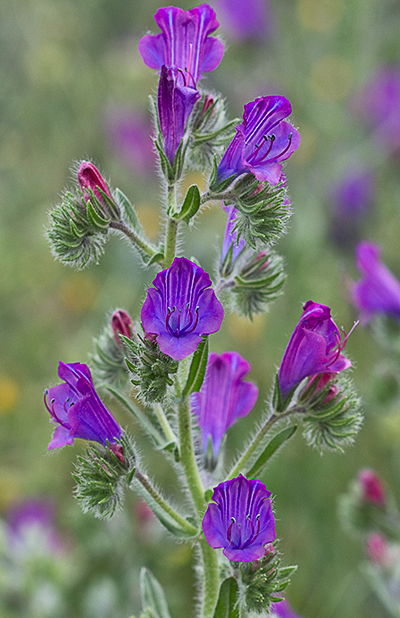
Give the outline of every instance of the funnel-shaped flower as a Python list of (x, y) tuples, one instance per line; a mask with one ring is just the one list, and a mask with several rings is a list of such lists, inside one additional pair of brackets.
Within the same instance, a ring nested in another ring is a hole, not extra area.
[(337, 373), (351, 366), (351, 362), (341, 353), (347, 341), (347, 334), (341, 342), (339, 330), (331, 316), (329, 307), (309, 300), (303, 307), (303, 313), (299, 322), (293, 332), (283, 356), (279, 372), (279, 382), (283, 397), (287, 396), (289, 392), (305, 378), (314, 375), (322, 373)]
[(187, 11), (172, 6), (158, 9), (154, 17), (162, 32), (155, 35), (147, 35), (142, 38), (139, 45), (139, 51), (146, 65), (154, 69), (160, 69), (164, 65), (179, 71), (183, 85), (195, 88), (202, 73), (214, 70), (220, 62), (223, 56), (224, 46), (220, 40), (209, 35), (219, 27), (214, 10), (207, 3)]
[(90, 370), (86, 364), (59, 362), (58, 376), (65, 382), (52, 387), (45, 392), (45, 404), (51, 416), (51, 422), (57, 425), (48, 448), (52, 449), (74, 443), (74, 437), (97, 442), (105, 446), (108, 442), (113, 443), (121, 438), (121, 429), (112, 415), (102, 402), (95, 390)]
[(290, 157), (300, 144), (300, 134), (291, 124), (282, 120), (291, 114), (291, 104), (287, 99), (281, 96), (268, 96), (258, 98), (244, 106), (243, 122), (236, 127), (236, 134), (227, 149), (218, 167), (217, 183), (231, 176), (251, 172), (259, 181), (267, 181), (274, 185), (278, 184), (282, 171), (282, 162)]
[(383, 263), (380, 258), (381, 249), (378, 245), (368, 242), (362, 242), (357, 246), (356, 253), (356, 265), (362, 276), (359, 281), (353, 284), (351, 291), (353, 302), (361, 312), (360, 319), (362, 323), (368, 322), (375, 313), (383, 313), (400, 321), (400, 283)]
[(194, 88), (182, 85), (178, 85), (178, 73), (176, 69), (168, 68), (164, 65), (162, 65), (158, 89), (158, 112), (161, 131), (163, 136), (165, 153), (172, 166), (173, 164), (176, 152), (183, 137), (186, 124), (196, 102), (201, 96), (199, 92)]
[(244, 376), (250, 371), (250, 364), (236, 352), (226, 352), (220, 355), (212, 353), (209, 357), (204, 382), (199, 392), (192, 394), (190, 398), (191, 410), (197, 417), (202, 433), (203, 450), (207, 451), (209, 437), (211, 437), (214, 458), (216, 457), (225, 433), (237, 418), (245, 416), (254, 408), (258, 395), (258, 389), (254, 384), (243, 380)]
[(157, 341), (162, 352), (170, 356), (175, 360), (181, 360), (196, 350), (201, 340), (201, 335), (213, 333), (219, 330), (223, 317), (223, 308), (211, 287), (211, 281), (207, 273), (201, 268), (184, 257), (176, 258), (169, 268), (158, 273), (152, 284), (156, 287), (148, 289), (146, 299), (142, 308), (141, 315), (142, 323), (147, 335), (158, 335)]
[(77, 180), (83, 192), (85, 201), (91, 198), (89, 190), (92, 190), (96, 198), (102, 203), (103, 199), (100, 190), (111, 198), (110, 192), (108, 188), (107, 184), (97, 168), (89, 161), (82, 161), (79, 166), (77, 174)]
[(213, 502), (209, 504), (202, 523), (203, 531), (209, 545), (215, 549), (223, 547), (223, 553), (229, 560), (245, 562), (249, 562), (257, 559), (264, 555), (264, 545), (273, 542), (275, 538), (275, 522), (270, 499), (271, 493), (260, 480), (249, 480), (241, 475), (233, 480), (223, 482), (216, 487), (212, 496)]

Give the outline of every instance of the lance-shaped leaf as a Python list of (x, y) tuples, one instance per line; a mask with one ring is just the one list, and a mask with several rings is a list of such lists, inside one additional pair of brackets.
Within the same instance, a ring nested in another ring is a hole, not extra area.
[(246, 474), (247, 477), (257, 477), (260, 475), (261, 471), (264, 466), (269, 460), (277, 451), (281, 446), (293, 436), (297, 429), (297, 425), (293, 425), (283, 430), (274, 436), (260, 455), (254, 464), (251, 468)]
[(217, 604), (213, 618), (239, 618), (238, 597), (238, 585), (236, 581), (233, 577), (224, 580), (221, 585)]
[(199, 209), (200, 205), (200, 194), (199, 189), (197, 185), (191, 185), (188, 190), (180, 212), (173, 215), (173, 218), (178, 221), (184, 220), (187, 223), (189, 223), (190, 219), (195, 216)]
[(142, 567), (140, 574), (140, 587), (143, 611), (146, 612), (149, 608), (153, 613), (156, 618), (170, 618), (170, 614), (168, 608), (164, 592), (161, 586), (149, 570), (144, 567)]
[(203, 336), (202, 340), (199, 345), (193, 356), (188, 377), (187, 382), (183, 391), (182, 396), (183, 399), (190, 394), (194, 392), (199, 392), (204, 380), (207, 365), (209, 349), (209, 340), (208, 336)]

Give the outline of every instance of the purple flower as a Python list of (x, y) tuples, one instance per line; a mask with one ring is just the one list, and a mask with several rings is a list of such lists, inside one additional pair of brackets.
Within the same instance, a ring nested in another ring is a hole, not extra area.
[(332, 208), (335, 216), (341, 220), (344, 226), (350, 220), (358, 220), (365, 216), (370, 208), (374, 195), (374, 188), (375, 182), (374, 175), (372, 170), (360, 170), (349, 173), (341, 182), (334, 185), (331, 191), (331, 198)]
[(370, 125), (374, 132), (374, 137), (377, 143), (392, 152), (400, 152), (400, 65), (394, 66), (380, 67), (376, 73), (361, 91), (356, 96), (353, 102), (353, 111), (360, 117), (364, 118)]
[(237, 239), (237, 231), (234, 230), (236, 217), (238, 212), (233, 205), (227, 206), (221, 206), (228, 216), (226, 225), (221, 256), (221, 262), (222, 264), (232, 244), (232, 263), (234, 263), (242, 251), (246, 244), (244, 238), (240, 236), (239, 243)]
[(190, 396), (191, 410), (196, 415), (201, 429), (204, 453), (207, 451), (209, 437), (211, 437), (214, 458), (217, 456), (224, 434), (233, 424), (237, 418), (245, 416), (254, 408), (258, 395), (258, 389), (254, 384), (243, 380), (244, 376), (250, 371), (250, 364), (236, 352), (226, 352), (220, 355), (212, 353), (209, 357), (204, 381), (199, 393), (194, 393)]
[(29, 549), (30, 542), (32, 538), (36, 538), (40, 544), (40, 549), (44, 552), (50, 554), (55, 554), (64, 550), (63, 542), (54, 524), (55, 516), (55, 505), (50, 499), (36, 497), (34, 498), (26, 498), (18, 503), (14, 503), (7, 513), (7, 540), (14, 554), (19, 554), (26, 553)]
[(83, 192), (85, 201), (90, 200), (90, 194), (89, 190), (92, 190), (96, 198), (103, 204), (103, 198), (99, 189), (104, 193), (111, 197), (107, 184), (97, 168), (90, 161), (82, 161), (79, 166), (77, 177), (80, 187)]
[(291, 112), (291, 104), (287, 99), (281, 96), (267, 96), (258, 98), (244, 106), (243, 122), (236, 127), (236, 134), (227, 149), (218, 167), (217, 181), (219, 182), (231, 176), (249, 172), (253, 173), (258, 180), (268, 182), (275, 185), (280, 181), (282, 170), (282, 162), (290, 157), (300, 144), (300, 134), (290, 123), (283, 121)]
[(252, 39), (263, 40), (268, 33), (271, 20), (270, 12), (270, 8), (268, 0), (246, 0), (246, 3), (241, 0), (215, 0), (214, 4), (221, 19), (221, 27), (225, 29), (230, 38), (239, 41), (244, 41)]
[(105, 118), (108, 137), (112, 147), (115, 152), (125, 163), (132, 171), (139, 175), (144, 174), (150, 176), (154, 174), (156, 168), (155, 165), (156, 160), (153, 148), (154, 146), (151, 135), (152, 131), (152, 126), (148, 115), (144, 114), (140, 109), (125, 109), (116, 107), (109, 111)]
[(230, 561), (250, 562), (259, 558), (264, 555), (264, 545), (273, 542), (275, 538), (275, 522), (270, 499), (271, 493), (260, 480), (249, 480), (241, 475), (233, 480), (223, 482), (216, 487), (212, 496), (213, 502), (209, 504), (203, 519), (202, 527), (207, 541), (214, 549), (223, 548), (223, 553)]
[(351, 294), (353, 302), (357, 308), (361, 311), (360, 318), (361, 322), (365, 323), (370, 320), (373, 315), (377, 313), (383, 313), (400, 321), (400, 283), (383, 263), (380, 258), (381, 251), (378, 245), (364, 241), (359, 244), (356, 249), (356, 265), (362, 276), (358, 282), (354, 283), (351, 289)]
[(170, 356), (175, 360), (181, 360), (196, 350), (201, 339), (201, 335), (213, 333), (219, 330), (224, 315), (223, 308), (212, 289), (209, 289), (211, 281), (207, 273), (201, 268), (186, 258), (176, 258), (169, 268), (158, 273), (153, 282), (155, 288), (148, 289), (146, 299), (142, 308), (141, 315), (143, 326), (147, 335), (158, 335), (157, 341), (162, 352)]
[(161, 131), (164, 139), (164, 145), (165, 153), (172, 166), (173, 164), (176, 152), (184, 135), (185, 126), (195, 104), (201, 96), (197, 90), (188, 86), (178, 85), (178, 78), (179, 74), (177, 70), (162, 65), (158, 89), (158, 112)]
[(286, 599), (282, 600), (282, 601), (271, 604), (271, 618), (300, 618), (300, 616), (293, 611)]
[(287, 396), (289, 392), (305, 378), (322, 373), (337, 373), (351, 366), (351, 362), (341, 353), (347, 341), (348, 335), (341, 341), (339, 330), (331, 316), (329, 307), (309, 300), (304, 306), (301, 318), (294, 330), (284, 353), (279, 371), (279, 382), (283, 397)]
[[(114, 443), (121, 438), (121, 429), (109, 411), (102, 402), (95, 390), (90, 370), (86, 364), (59, 362), (58, 376), (65, 382), (52, 387), (45, 392), (45, 404), (51, 416), (51, 422), (57, 426), (48, 448), (53, 449), (69, 444), (73, 444), (74, 438), (79, 438), (97, 442), (105, 446), (107, 442)], [(122, 461), (122, 457), (115, 453)]]
[(198, 7), (185, 11), (176, 7), (160, 8), (154, 16), (155, 20), (162, 32), (155, 35), (147, 35), (142, 38), (139, 45), (139, 51), (146, 65), (151, 68), (160, 70), (163, 65), (178, 71), (183, 85), (195, 88), (202, 73), (214, 70), (219, 64), (223, 56), (224, 46), (220, 40), (209, 35), (217, 29), (219, 25), (214, 11), (208, 4), (203, 4)]

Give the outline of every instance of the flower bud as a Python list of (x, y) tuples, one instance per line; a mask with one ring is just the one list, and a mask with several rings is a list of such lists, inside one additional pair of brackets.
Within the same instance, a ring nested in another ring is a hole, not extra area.
[(84, 196), (84, 197), (86, 203), (90, 198), (90, 191), (92, 191), (97, 199), (102, 203), (103, 201), (102, 192), (112, 198), (107, 184), (97, 168), (89, 161), (82, 161), (79, 166), (77, 174), (77, 179)]
[(386, 503), (386, 497), (381, 478), (372, 470), (368, 469), (364, 469), (359, 472), (358, 479), (362, 493), (362, 498), (365, 502), (376, 505), (380, 507), (384, 507)]
[(388, 544), (386, 538), (381, 534), (377, 532), (372, 532), (367, 536), (366, 546), (366, 550), (369, 561), (378, 566), (383, 566), (387, 563), (388, 555)]
[(122, 346), (119, 336), (120, 334), (130, 339), (132, 338), (133, 323), (128, 313), (122, 309), (118, 309), (114, 311), (111, 320), (111, 326), (115, 336), (116, 341)]

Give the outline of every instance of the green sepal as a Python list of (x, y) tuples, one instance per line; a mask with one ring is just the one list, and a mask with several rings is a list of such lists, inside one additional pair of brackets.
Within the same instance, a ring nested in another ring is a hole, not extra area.
[(285, 442), (289, 440), (293, 436), (297, 429), (297, 425), (293, 425), (283, 430), (274, 436), (260, 455), (249, 471), (244, 474), (248, 478), (258, 478), (262, 469), (269, 460)]
[[(131, 481), (130, 486), (149, 506), (160, 522), (165, 528), (175, 536), (179, 538), (194, 538), (188, 531), (183, 529), (152, 497), (134, 476)], [(188, 518), (187, 520), (193, 527), (193, 522)]]
[(277, 413), (281, 412), (283, 409), (283, 399), (279, 381), (279, 372), (277, 372), (275, 377), (274, 392), (273, 390), (272, 404), (273, 410)]
[(101, 217), (96, 211), (90, 199), (86, 203), (86, 207), (88, 218), (91, 224), (96, 228), (104, 229), (108, 229), (109, 224), (111, 220), (111, 217), (107, 218)]
[(154, 142), (155, 145), (160, 158), (160, 163), (162, 171), (165, 177), (169, 183), (173, 173), (171, 165), (168, 159), (165, 154), (164, 150), (161, 147), (157, 139), (155, 139)]
[[(221, 128), (213, 132), (206, 134), (202, 134), (196, 131), (193, 135), (193, 139), (192, 146), (196, 146), (200, 144), (208, 141), (213, 140), (218, 137), (222, 137), (226, 134), (232, 135), (233, 133), (232, 129), (234, 129), (240, 121), (240, 120), (236, 118)], [(217, 102), (216, 100), (213, 105), (207, 110), (207, 114), (211, 115), (211, 111)], [(230, 138), (227, 136), (226, 140)]]
[(164, 592), (161, 586), (152, 574), (147, 568), (142, 567), (140, 574), (140, 588), (143, 612), (145, 612), (150, 609), (155, 617), (156, 618), (171, 618), (168, 608)]
[(195, 216), (199, 210), (200, 204), (200, 194), (199, 189), (197, 185), (191, 185), (188, 190), (180, 212), (172, 215), (175, 220), (179, 221), (183, 220), (188, 224), (191, 218)]
[(183, 137), (175, 154), (172, 170), (172, 174), (169, 180), (169, 184), (174, 184), (178, 180), (179, 180), (182, 174), (184, 163), (186, 151), (186, 146), (184, 146), (184, 139)]
[(221, 585), (218, 599), (213, 618), (239, 618), (239, 612), (238, 603), (239, 591), (237, 581), (232, 577), (224, 580)]
[(204, 335), (193, 356), (186, 385), (185, 386), (182, 393), (182, 400), (192, 393), (195, 392), (199, 392), (204, 380), (208, 360), (209, 346), (208, 335)]
[(208, 488), (204, 493), (204, 498), (207, 503), (211, 501), (212, 500), (213, 490), (212, 488)]

